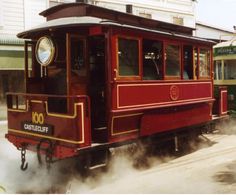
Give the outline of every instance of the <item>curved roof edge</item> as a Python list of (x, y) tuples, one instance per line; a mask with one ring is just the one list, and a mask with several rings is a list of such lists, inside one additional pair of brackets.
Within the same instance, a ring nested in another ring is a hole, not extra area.
[(232, 40), (221, 42), (215, 45), (214, 48), (228, 47), (235, 46), (236, 46), (236, 37), (232, 39)]
[(192, 35), (193, 28), (166, 22), (147, 18), (136, 15), (131, 14), (110, 9), (109, 9), (102, 7), (89, 4), (81, 3), (67, 3), (65, 4), (61, 4), (50, 8), (40, 13), (40, 15), (46, 17), (48, 22), (49, 21), (55, 19), (68, 17), (89, 16), (115, 21), (122, 24), (132, 25), (151, 29), (159, 30), (176, 33)]
[(236, 38), (232, 39), (232, 40), (219, 43), (213, 47), (213, 50), (214, 60), (225, 60), (236, 59)]
[(22, 32), (17, 34), (17, 37), (22, 38), (28, 38), (30, 34), (34, 33), (35, 32), (46, 30), (50, 28), (57, 27), (73, 26), (84, 25), (98, 24), (102, 23), (103, 20), (99, 18), (94, 17), (90, 17), (84, 16), (86, 17), (75, 17), (61, 18), (48, 21), (33, 28), (29, 30), (25, 31)]
[(93, 17), (83, 16), (85, 17), (72, 17), (62, 18), (51, 20), (47, 22), (35, 27), (35, 28), (18, 34), (17, 36), (21, 38), (30, 38), (30, 35), (36, 32), (47, 30), (49, 30), (53, 28), (72, 27), (90, 25), (96, 24), (97, 25), (106, 25), (121, 26), (127, 28), (131, 28), (137, 30), (147, 31), (150, 32), (157, 33), (169, 36), (173, 36), (190, 40), (194, 40), (199, 41), (210, 44), (215, 44), (215, 42), (210, 40), (205, 39), (198, 37), (191, 36), (182, 34), (177, 34), (168, 32), (164, 32), (159, 30), (150, 29), (124, 24), (117, 23), (116, 21), (107, 20), (99, 18)]

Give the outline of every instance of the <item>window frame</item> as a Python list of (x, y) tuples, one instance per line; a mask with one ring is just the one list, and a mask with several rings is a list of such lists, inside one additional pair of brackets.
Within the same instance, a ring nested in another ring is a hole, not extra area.
[[(195, 77), (194, 68), (195, 64), (194, 53), (194, 49), (196, 48), (193, 44), (185, 43), (182, 46), (182, 58), (181, 56), (182, 60), (182, 65), (181, 76), (181, 80), (187, 81), (196, 80)], [(186, 79), (184, 78), (185, 66), (184, 68), (185, 62), (185, 47), (189, 47), (191, 48), (192, 56), (191, 64), (192, 66), (192, 78), (188, 79)]]
[(223, 64), (224, 66), (224, 61), (222, 60), (216, 60), (213, 65), (214, 67), (213, 66), (214, 70), (214, 81), (223, 81), (224, 79), (224, 69)]
[[(142, 76), (143, 72), (142, 67), (142, 38), (140, 37), (134, 36), (116, 35), (115, 38), (115, 49), (116, 63), (115, 74), (115, 78), (118, 80), (142, 80)], [(128, 76), (120, 75), (119, 72), (119, 58), (118, 54), (119, 44), (119, 38), (131, 40), (135, 40), (138, 41), (138, 68), (139, 72), (137, 76), (135, 75), (126, 75)]]
[[(211, 79), (212, 75), (212, 49), (208, 47), (200, 46), (196, 48), (198, 48), (198, 65), (197, 63), (198, 69), (198, 74), (197, 72), (198, 76), (198, 79), (201, 80), (207, 79)], [(209, 69), (209, 75), (207, 76), (201, 76), (200, 73), (200, 53), (201, 49), (204, 49), (209, 51), (209, 65), (208, 63)]]
[[(142, 51), (141, 55), (143, 56), (141, 56), (142, 60), (142, 80), (145, 81), (160, 81), (164, 80), (165, 75), (164, 68), (164, 56), (165, 46), (164, 48), (165, 41), (162, 39), (157, 39), (150, 37), (152, 38), (143, 37), (142, 42)], [(157, 42), (161, 43), (162, 48), (161, 53), (161, 72), (162, 70), (161, 74), (161, 78), (159, 79), (144, 79), (144, 63), (143, 65), (144, 57), (144, 52), (143, 47), (144, 41), (148, 41)]]
[[(164, 69), (163, 71), (164, 80), (182, 80), (182, 66), (183, 62), (182, 55), (182, 47), (183, 47), (181, 43), (180, 42), (164, 41), (163, 48), (164, 57), (163, 59)], [(179, 68), (180, 74), (177, 76), (167, 75), (166, 70), (167, 70), (166, 63), (167, 65), (166, 60), (167, 55), (166, 53), (166, 49), (168, 45), (180, 46), (179, 47)]]

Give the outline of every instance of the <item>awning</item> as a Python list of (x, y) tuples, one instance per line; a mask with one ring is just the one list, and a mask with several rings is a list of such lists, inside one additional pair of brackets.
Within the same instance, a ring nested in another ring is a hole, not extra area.
[(3, 70), (24, 70), (24, 51), (6, 51), (0, 50), (0, 71)]
[(24, 40), (22, 39), (17, 38), (16, 35), (2, 35), (1, 33), (0, 40), (0, 45), (24, 45)]

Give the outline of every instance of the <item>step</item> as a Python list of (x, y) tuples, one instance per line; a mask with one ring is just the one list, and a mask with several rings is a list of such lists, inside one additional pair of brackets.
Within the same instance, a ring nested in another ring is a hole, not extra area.
[(98, 131), (102, 130), (106, 130), (108, 128), (106, 127), (95, 127), (94, 130), (98, 130)]
[(104, 164), (100, 164), (89, 167), (89, 170), (93, 170), (99, 168), (105, 167), (106, 165), (106, 163), (102, 163)]

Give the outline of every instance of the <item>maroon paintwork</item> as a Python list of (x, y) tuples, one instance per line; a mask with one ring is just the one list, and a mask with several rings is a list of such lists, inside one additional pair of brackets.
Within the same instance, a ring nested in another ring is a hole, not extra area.
[[(22, 143), (27, 143), (30, 145), (36, 146), (41, 139), (47, 139), (51, 140), (56, 143), (56, 147), (54, 155), (58, 158), (64, 158), (73, 156), (77, 154), (77, 147), (87, 147), (91, 145), (91, 140), (90, 113), (90, 108), (89, 101), (88, 97), (84, 96), (80, 96), (68, 97), (71, 101), (72, 105), (76, 105), (71, 108), (71, 113), (69, 114), (52, 113), (48, 112), (47, 105), (49, 97), (62, 97), (64, 96), (42, 95), (16, 94), (8, 94), (8, 125), (9, 133), (7, 134), (7, 138), (16, 145), (17, 148), (21, 148)], [(53, 135), (49, 135), (41, 134), (30, 131), (22, 131), (22, 122), (32, 122), (32, 113), (43, 113), (44, 119), (44, 124), (48, 124), (53, 125)], [(13, 97), (17, 98), (22, 97), (26, 100), (24, 109), (18, 109), (13, 107), (12, 103)]]
[(227, 102), (228, 98), (227, 87), (222, 86), (220, 87), (219, 88), (219, 92), (220, 96), (219, 101), (220, 101), (218, 107), (219, 105), (218, 109), (219, 107), (218, 112), (219, 110), (219, 115), (227, 115), (228, 108), (228, 104), (227, 106), (228, 102)]
[[(163, 41), (165, 47), (167, 43), (178, 43), (181, 47), (181, 51), (183, 51), (183, 45), (190, 45), (197, 48), (208, 48), (212, 52), (212, 42), (207, 41), (189, 36), (193, 29), (189, 28), (143, 18), (102, 8), (98, 8), (94, 5), (76, 4), (71, 4), (63, 5), (51, 8), (41, 14), (49, 20), (67, 17), (94, 16), (112, 20), (121, 23), (131, 25), (128, 27), (124, 27), (111, 24), (86, 24), (78, 26), (74, 24), (47, 29), (46, 27), (32, 30), (21, 33), (18, 36), (22, 38), (32, 38), (37, 39), (41, 36), (51, 32), (70, 33), (82, 33), (86, 42), (86, 36), (104, 35), (106, 41), (105, 62), (106, 83), (105, 90), (106, 127), (101, 130), (97, 131), (91, 128), (90, 107), (90, 98), (85, 94), (81, 96), (76, 95), (76, 90), (72, 88), (73, 94), (67, 94), (70, 101), (69, 107), (70, 113), (65, 115), (57, 113), (51, 113), (47, 111), (47, 102), (50, 95), (16, 94), (8, 94), (8, 111), (9, 131), (6, 137), (15, 145), (19, 148), (24, 143), (31, 146), (37, 146), (41, 139), (46, 138), (52, 141), (55, 145), (54, 156), (58, 158), (63, 158), (78, 155), (80, 150), (86, 149), (94, 147), (92, 137), (94, 137), (107, 145), (114, 143), (135, 139), (164, 132), (191, 126), (208, 122), (212, 120), (212, 107), (214, 99), (213, 94), (213, 81), (212, 74), (208, 77), (202, 78), (197, 75), (197, 78), (189, 80), (183, 80), (183, 64), (181, 67), (181, 78), (169, 78), (164, 75), (163, 80), (149, 81), (142, 80), (142, 56), (141, 45), (143, 38)], [(139, 58), (140, 74), (137, 78), (123, 78), (118, 76), (116, 70), (118, 69), (117, 58), (117, 40), (119, 36), (124, 37), (133, 37), (139, 40), (140, 44)], [(42, 113), (44, 117), (44, 123), (53, 125), (55, 134), (46, 136), (36, 133), (27, 133), (21, 129), (21, 125), (22, 121), (32, 121), (32, 112)], [(12, 104), (14, 97), (23, 96), (26, 102), (26, 110), (18, 109), (18, 103), (15, 108)], [(227, 95), (224, 89), (222, 92), (222, 107), (221, 114), (226, 113), (227, 109), (226, 103)], [(176, 32), (185, 33), (185, 35), (178, 36), (167, 32)], [(212, 58), (211, 60), (210, 73), (212, 70)], [(144, 29), (136, 29), (137, 25)], [(181, 55), (181, 62), (183, 62), (183, 55)], [(78, 30), (83, 27), (83, 31)], [(162, 29), (166, 33), (161, 33)]]

